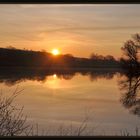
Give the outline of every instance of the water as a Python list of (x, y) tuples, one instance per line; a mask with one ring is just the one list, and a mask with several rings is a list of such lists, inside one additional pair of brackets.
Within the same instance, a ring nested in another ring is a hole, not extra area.
[(123, 99), (124, 91), (120, 89), (119, 81), (125, 77), (118, 72), (102, 72), (102, 70), (98, 70), (98, 71), (90, 73), (83, 73), (77, 72), (69, 74), (61, 74), (53, 73), (46, 75), (41, 76), (24, 74), (20, 73), (8, 75), (3, 73), (0, 76), (0, 85), (2, 92), (7, 95), (12, 93), (18, 85), (18, 89), (24, 89), (20, 95), (15, 100), (14, 104), (19, 107), (24, 106), (24, 113), (27, 117), (27, 122), (30, 124), (36, 124), (37, 122), (40, 131), (38, 132), (41, 134), (43, 128), (45, 132), (46, 130), (48, 135), (52, 135), (59, 134), (60, 127), (66, 128), (70, 128), (72, 124), (73, 130), (79, 127), (88, 115), (87, 126), (86, 130), (82, 135), (115, 135), (120, 134), (121, 130), (127, 129), (129, 132), (134, 133), (136, 126), (139, 126), (140, 120), (138, 115), (131, 112), (128, 108), (124, 106), (121, 101), (122, 97)]

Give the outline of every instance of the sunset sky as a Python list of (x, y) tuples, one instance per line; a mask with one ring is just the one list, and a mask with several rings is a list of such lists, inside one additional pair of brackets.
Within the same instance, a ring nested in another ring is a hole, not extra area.
[(130, 39), (132, 34), (139, 33), (140, 29), (140, 4), (124, 4), (120, 5), (114, 4), (95, 4), (91, 5), (91, 4), (86, 5), (82, 4), (68, 4), (70, 5), (62, 4), (12, 4), (0, 4), (0, 47), (5, 47), (11, 45), (17, 48), (23, 48), (35, 50), (45, 50), (49, 52), (55, 48), (59, 49), (62, 54), (72, 54), (79, 57), (89, 57), (91, 53), (95, 53), (105, 55), (112, 55), (116, 57), (116, 58), (122, 56), (121, 48), (126, 40)]

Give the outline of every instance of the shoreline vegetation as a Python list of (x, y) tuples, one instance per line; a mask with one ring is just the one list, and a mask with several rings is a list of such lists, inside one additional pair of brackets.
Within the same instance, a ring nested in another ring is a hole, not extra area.
[(62, 68), (58, 67), (53, 67), (49, 68), (43, 67), (31, 67), (17, 66), (0, 66), (0, 73), (2, 70), (6, 70), (10, 68), (10, 70), (42, 70), (48, 72), (46, 71), (50, 72), (48, 71), (57, 72), (61, 72), (68, 71), (79, 72), (86, 71), (84, 72), (88, 71), (86, 72), (90, 71), (88, 72), (92, 71), (90, 72), (95, 71), (112, 71), (121, 72), (124, 70), (120, 67), (116, 67), (118, 68), (112, 67), (105, 67), (102, 69), (101, 67), (91, 68), (86, 68), (82, 67), (84, 68), (80, 67), (78, 68), (74, 68), (60, 67)]
[(43, 51), (39, 51), (25, 50), (17, 49), (13, 47), (9, 46), (11, 47), (4, 48), (0, 48), (0, 67), (24, 67), (35, 68), (37, 67), (50, 69), (77, 69), (84, 70), (82, 69), (101, 68), (120, 68), (120, 61), (115, 59), (112, 55), (105, 56), (95, 54), (91, 54), (90, 58), (85, 58), (75, 57), (70, 54), (64, 54), (66, 55), (61, 54), (57, 56), (54, 56), (53, 54)]

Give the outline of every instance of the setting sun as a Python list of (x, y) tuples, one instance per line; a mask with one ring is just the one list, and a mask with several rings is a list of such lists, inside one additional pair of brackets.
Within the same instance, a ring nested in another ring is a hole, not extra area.
[(53, 55), (57, 55), (60, 54), (59, 50), (57, 49), (53, 49), (52, 52)]

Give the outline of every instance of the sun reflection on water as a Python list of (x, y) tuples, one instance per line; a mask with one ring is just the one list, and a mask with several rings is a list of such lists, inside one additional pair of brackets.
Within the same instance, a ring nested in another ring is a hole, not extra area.
[(53, 79), (56, 79), (57, 77), (57, 75), (55, 74), (53, 74)]

